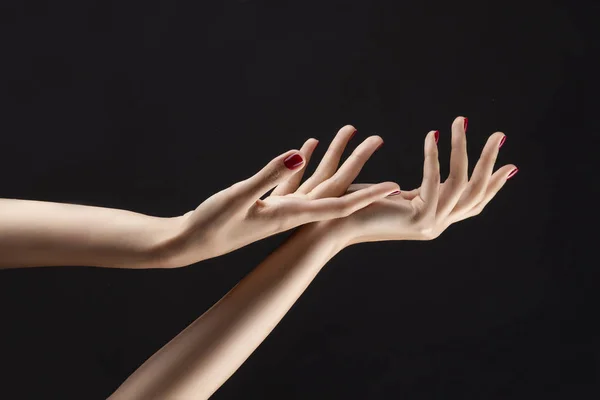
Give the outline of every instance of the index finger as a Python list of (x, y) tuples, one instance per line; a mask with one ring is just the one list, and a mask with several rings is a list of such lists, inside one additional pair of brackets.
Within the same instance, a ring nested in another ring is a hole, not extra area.
[(438, 150), (435, 138), (435, 136), (439, 134), (438, 131), (430, 131), (426, 137), (424, 147), (424, 155), (425, 157), (423, 169), (423, 178), (419, 195), (424, 203), (424, 212), (427, 213), (436, 211), (439, 197), (440, 171), (438, 156)]

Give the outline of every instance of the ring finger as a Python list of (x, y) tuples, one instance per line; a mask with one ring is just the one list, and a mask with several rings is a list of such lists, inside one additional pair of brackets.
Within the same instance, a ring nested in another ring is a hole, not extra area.
[(505, 135), (501, 132), (496, 132), (490, 136), (475, 167), (470, 180), (457, 203), (452, 212), (462, 213), (470, 209), (483, 200), (493, 169), (499, 151), (499, 147)]

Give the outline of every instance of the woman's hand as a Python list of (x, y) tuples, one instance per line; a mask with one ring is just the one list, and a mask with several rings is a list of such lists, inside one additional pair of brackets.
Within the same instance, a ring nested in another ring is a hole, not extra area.
[[(470, 179), (468, 179), (468, 160), (466, 146), (466, 118), (457, 117), (452, 125), (452, 145), (450, 173), (446, 181), (440, 184), (440, 178), (437, 143), (438, 131), (431, 131), (425, 138), (424, 152), (425, 156), (422, 185), (416, 189), (400, 193), (400, 195), (380, 200), (346, 218), (332, 221), (326, 221), (308, 225), (306, 229), (315, 230), (335, 239), (341, 247), (360, 242), (392, 240), (429, 240), (437, 238), (447, 227), (454, 223), (479, 214), (506, 182), (518, 170), (514, 164), (505, 165), (492, 174), (499, 149), (505, 139), (503, 132), (496, 132), (489, 137)], [(359, 184), (350, 186), (349, 192), (367, 189), (369, 184)]]
[[(213, 195), (193, 210), (180, 217), (175, 218), (175, 233), (165, 246), (162, 255), (165, 265), (176, 267), (188, 265), (202, 260), (224, 254), (271, 235), (311, 222), (345, 217), (399, 190), (398, 184), (390, 182), (377, 184), (345, 194), (347, 190), (366, 162), (383, 142), (379, 136), (372, 136), (363, 141), (338, 170), (338, 166), (346, 145), (356, 130), (348, 124), (339, 131), (314, 174), (300, 186), (305, 167), (318, 143), (316, 139), (309, 139), (299, 151), (291, 150), (275, 158), (255, 175)], [(262, 195), (274, 188), (272, 194), (261, 200)]]

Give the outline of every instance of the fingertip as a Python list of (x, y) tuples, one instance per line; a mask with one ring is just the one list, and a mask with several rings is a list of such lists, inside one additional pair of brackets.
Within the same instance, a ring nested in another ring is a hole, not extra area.
[(307, 147), (311, 147), (313, 144), (314, 139), (312, 138), (308, 138), (303, 144), (301, 150)]
[(377, 147), (376, 150), (377, 150), (383, 146), (384, 142), (383, 138), (381, 136), (377, 135), (373, 135), (368, 138), (372, 140), (376, 143), (377, 143)]
[(464, 130), (466, 133), (467, 118), (464, 116), (459, 116), (455, 118), (452, 124), (452, 126), (453, 130), (460, 129)]
[(316, 148), (319, 143), (319, 141), (318, 140), (314, 138), (310, 138), (304, 143), (300, 151), (305, 153), (303, 154), (309, 154), (313, 152)]
[(296, 170), (300, 167), (305, 163), (304, 159), (299, 151), (295, 150), (290, 154), (283, 160), (285, 167), (290, 170)]
[(396, 195), (400, 193), (400, 187), (397, 183), (393, 182), (385, 182), (381, 184), (381, 188), (382, 192), (386, 193), (386, 196)]
[[(437, 130), (430, 130), (425, 139), (425, 151), (429, 150), (433, 151), (437, 150), (437, 145), (436, 134)], [(440, 134), (438, 133), (437, 133), (438, 136)]]
[(512, 168), (509, 174), (506, 179), (508, 180), (509, 179), (513, 177), (519, 170), (519, 168), (515, 166), (516, 167)]

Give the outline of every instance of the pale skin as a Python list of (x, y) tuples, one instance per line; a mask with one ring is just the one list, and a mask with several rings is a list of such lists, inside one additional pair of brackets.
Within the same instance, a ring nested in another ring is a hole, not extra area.
[[(179, 217), (167, 218), (154, 217), (124, 210), (69, 204), (15, 199), (0, 199), (0, 268), (48, 266), (86, 266), (128, 268), (170, 268), (184, 266), (227, 253), (258, 240), (307, 223), (346, 216), (398, 190), (398, 185), (392, 182), (384, 182), (344, 196), (328, 196), (329, 187), (348, 186), (356, 177), (368, 159), (383, 141), (379, 136), (371, 136), (358, 146), (345, 163), (337, 170), (344, 149), (356, 129), (348, 124), (338, 132), (322, 162), (311, 178), (297, 190), (285, 189), (299, 182), (312, 153), (319, 141), (310, 138), (300, 150), (291, 150), (275, 158), (256, 174), (221, 191), (208, 198), (195, 209)], [(275, 192), (261, 200), (261, 196), (277, 186)]]
[[(380, 138), (369, 138), (363, 144), (362, 156), (349, 158), (337, 172), (339, 146), (345, 146), (347, 139), (336, 141), (347, 127), (341, 129), (314, 175), (301, 186), (298, 174), (281, 179), (271, 195), (264, 200), (253, 200), (252, 205), (278, 211), (268, 215), (285, 216), (287, 204), (306, 204), (325, 199), (344, 199), (361, 192), (369, 201), (365, 206), (345, 205), (342, 216), (325, 219), (317, 218), (301, 227), (283, 244), (210, 309), (151, 357), (122, 384), (109, 399), (202, 399), (210, 397), (239, 367), (261, 343), (283, 317), (325, 264), (345, 247), (362, 242), (388, 240), (430, 240), (436, 238), (451, 224), (479, 214), (517, 169), (510, 163), (493, 172), (494, 163), (505, 134), (497, 132), (490, 136), (470, 179), (468, 175), (468, 160), (466, 151), (465, 118), (459, 117), (452, 123), (452, 151), (449, 177), (441, 184), (435, 130), (425, 137), (423, 179), (419, 188), (390, 197), (398, 188), (392, 183), (373, 185), (350, 185), (365, 161), (364, 154), (371, 155), (380, 144)], [(190, 243), (201, 241), (196, 223), (207, 221), (198, 212), (213, 208), (200, 205), (197, 209), (173, 220), (157, 236), (165, 239), (159, 240), (159, 267), (179, 267), (198, 257), (216, 256), (209, 252), (194, 252)], [(232, 234), (233, 245), (220, 247), (225, 251), (247, 241), (244, 234)], [(314, 148), (308, 141), (300, 151), (307, 162)], [(231, 219), (247, 218), (248, 211), (233, 212)], [(278, 223), (269, 232), (286, 229), (286, 222)], [(345, 167), (357, 159), (363, 160), (357, 168)], [(141, 262), (129, 264), (136, 267), (153, 265)], [(255, 216), (250, 226), (260, 226)], [(178, 234), (165, 234), (171, 229)], [(213, 245), (219, 247), (220, 238)]]

